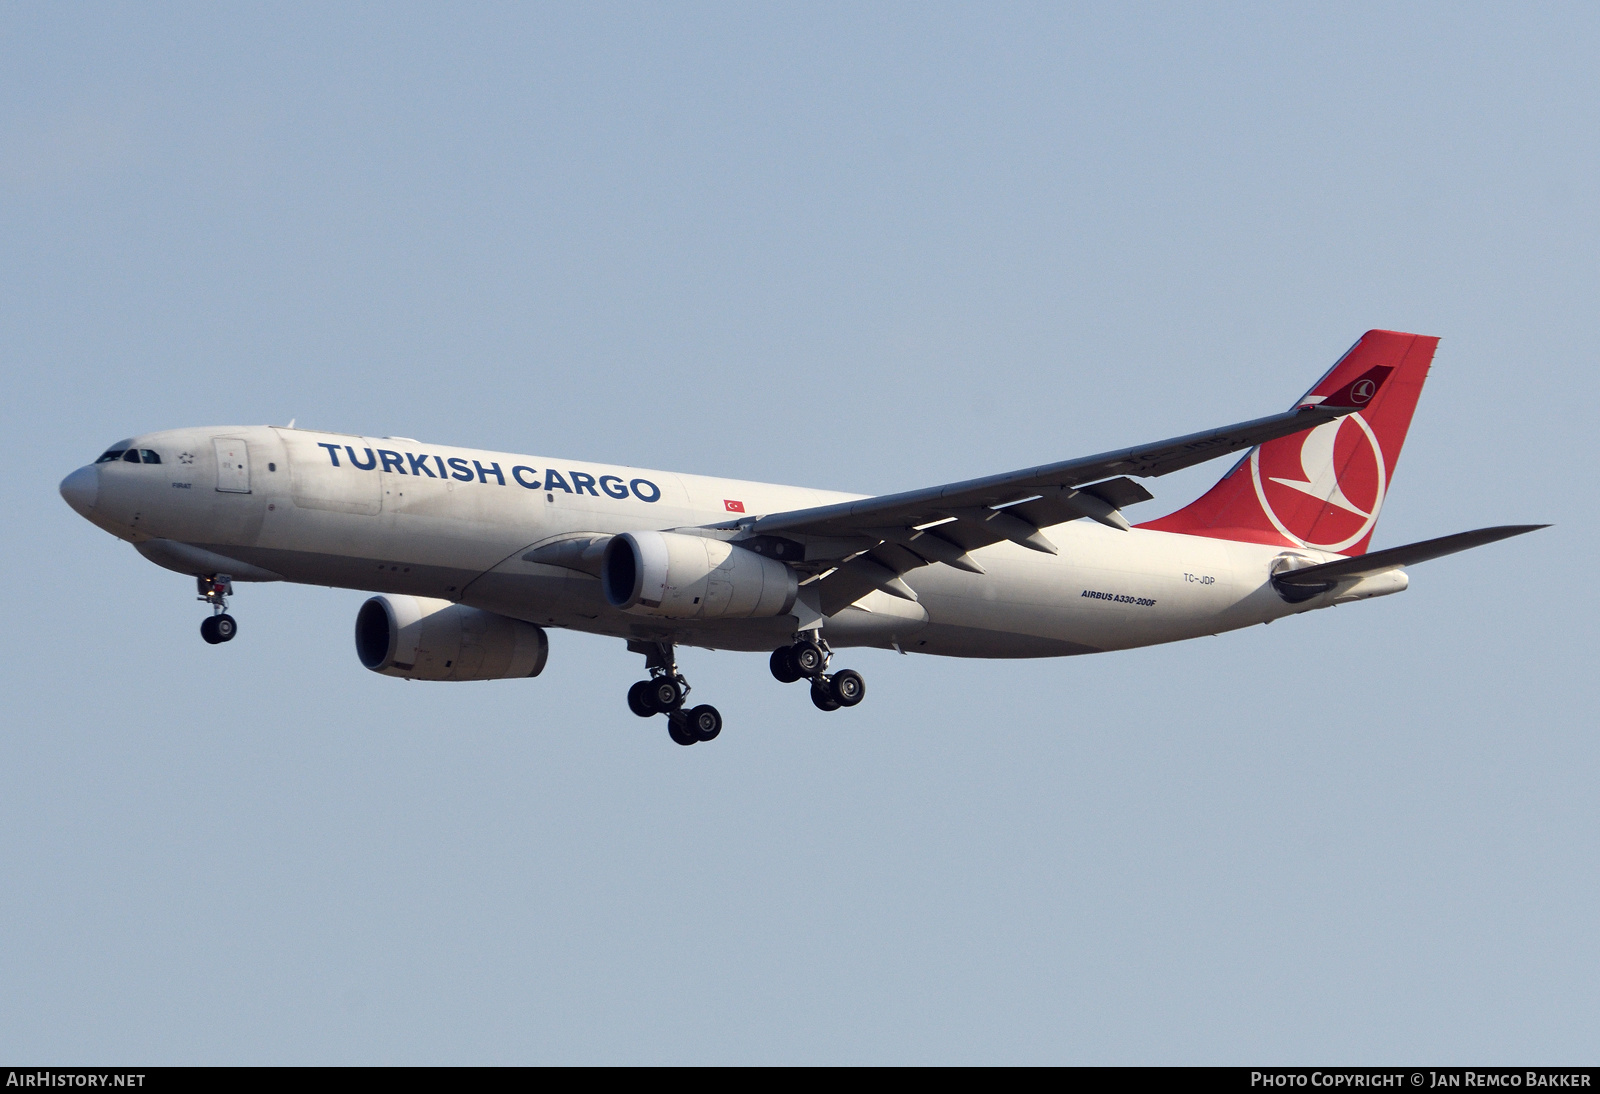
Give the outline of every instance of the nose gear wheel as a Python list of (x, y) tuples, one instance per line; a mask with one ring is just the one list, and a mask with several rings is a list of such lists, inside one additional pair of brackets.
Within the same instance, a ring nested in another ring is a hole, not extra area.
[(213, 615), (202, 622), (200, 630), (203, 640), (212, 645), (229, 642), (237, 635), (237, 624), (233, 617), (226, 613), (227, 599), (232, 594), (231, 575), (217, 574), (197, 577), (197, 599), (209, 605), (213, 611)]
[(209, 644), (220, 644), (231, 640), (237, 634), (237, 623), (230, 615), (224, 613), (205, 618), (200, 627), (202, 638)]

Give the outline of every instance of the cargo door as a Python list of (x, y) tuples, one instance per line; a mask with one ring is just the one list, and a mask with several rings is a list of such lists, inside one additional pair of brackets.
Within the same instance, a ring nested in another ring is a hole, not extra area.
[(371, 449), (346, 436), (274, 427), (284, 445), (289, 464), (291, 497), (298, 508), (362, 515), (377, 515), (381, 510), (380, 475), (373, 473), (377, 463)]
[(217, 491), (224, 492), (251, 493), (248, 451), (244, 438), (226, 437), (213, 438), (217, 464)]

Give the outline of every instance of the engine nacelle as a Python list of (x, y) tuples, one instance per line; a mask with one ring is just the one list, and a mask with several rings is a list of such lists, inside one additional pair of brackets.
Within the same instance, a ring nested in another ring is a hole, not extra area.
[(548, 656), (547, 632), (533, 624), (444, 600), (404, 595), (380, 595), (365, 601), (356, 618), (355, 639), (358, 656), (367, 668), (386, 675), (419, 680), (483, 680), (534, 677), (542, 671)]
[(669, 532), (645, 531), (616, 535), (608, 542), (602, 561), (601, 577), (604, 595), (610, 606), (633, 613), (677, 619), (730, 619), (774, 617), (788, 613), (796, 601), (797, 577), (788, 565), (718, 539)]

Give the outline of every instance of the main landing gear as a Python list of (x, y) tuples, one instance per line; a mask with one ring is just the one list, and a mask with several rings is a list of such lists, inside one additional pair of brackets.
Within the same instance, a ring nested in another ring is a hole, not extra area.
[(685, 700), (690, 690), (689, 685), (676, 667), (672, 643), (629, 642), (629, 651), (644, 654), (650, 679), (636, 683), (627, 691), (628, 706), (640, 718), (663, 714), (667, 717), (669, 737), (676, 743), (685, 746), (714, 739), (722, 730), (722, 717), (715, 707), (703, 704), (684, 710)]
[(226, 574), (197, 577), (198, 599), (208, 604), (213, 610), (213, 615), (203, 621), (200, 628), (202, 637), (208, 644), (217, 644), (231, 641), (237, 633), (237, 624), (233, 617), (226, 613), (227, 597), (232, 594), (231, 576)]
[(864, 698), (865, 686), (863, 676), (851, 669), (832, 674), (825, 672), (833, 654), (820, 636), (799, 638), (794, 644), (774, 650), (769, 661), (772, 675), (782, 683), (792, 683), (806, 677), (811, 681), (810, 691), (813, 704), (825, 712), (856, 705)]

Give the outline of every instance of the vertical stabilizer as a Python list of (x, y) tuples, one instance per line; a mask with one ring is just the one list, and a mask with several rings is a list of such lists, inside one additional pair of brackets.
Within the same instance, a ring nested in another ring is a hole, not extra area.
[[(1284, 546), (1308, 547), (1348, 555), (1366, 552), (1438, 342), (1438, 338), (1390, 331), (1369, 331), (1295, 404), (1317, 403), (1337, 393), (1341, 403), (1369, 403), (1356, 412), (1301, 433), (1273, 440), (1254, 449), (1201, 498), (1175, 513), (1139, 526), (1147, 529)], [(1379, 368), (1392, 370), (1385, 381), (1370, 386), (1366, 377)]]

